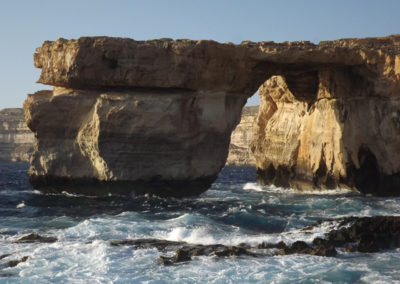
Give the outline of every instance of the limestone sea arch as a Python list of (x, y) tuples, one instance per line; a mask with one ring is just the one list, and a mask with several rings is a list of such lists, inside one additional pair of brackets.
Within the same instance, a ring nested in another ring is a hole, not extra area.
[(399, 145), (400, 35), (379, 38), (345, 39), (315, 43), (308, 42), (243, 42), (238, 45), (205, 40), (200, 41), (163, 39), (146, 41), (106, 37), (85, 37), (74, 40), (45, 41), (34, 55), (35, 66), (42, 69), (38, 83), (55, 86), (53, 91), (41, 91), (29, 96), (24, 105), (28, 125), (37, 138), (29, 172), (30, 180), (35, 187), (44, 190), (72, 189), (84, 193), (131, 190), (177, 196), (197, 194), (207, 190), (225, 163), (231, 132), (239, 121), (241, 110), (247, 99), (260, 88), (262, 102), (257, 120), (252, 148), (255, 155), (260, 183), (315, 189), (343, 186), (374, 194), (400, 193), (395, 187), (400, 169)]

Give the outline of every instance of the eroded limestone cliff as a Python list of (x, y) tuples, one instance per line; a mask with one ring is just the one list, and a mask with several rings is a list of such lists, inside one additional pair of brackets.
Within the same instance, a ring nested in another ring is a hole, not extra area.
[(40, 92), (29, 96), (24, 105), (28, 124), (38, 137), (29, 174), (31, 181), (37, 188), (46, 189), (73, 185), (74, 189), (95, 183), (97, 192), (102, 187), (115, 192), (118, 184), (144, 192), (149, 191), (149, 184), (154, 185), (159, 193), (178, 195), (196, 194), (207, 189), (225, 163), (231, 132), (239, 121), (241, 109), (247, 98), (253, 94), (265, 80), (272, 78), (264, 86), (263, 99), (253, 146), (258, 168), (258, 177), (261, 182), (300, 188), (312, 188), (345, 186), (373, 193), (399, 193), (395, 186), (400, 170), (399, 132), (397, 118), (397, 103), (400, 93), (400, 35), (381, 38), (351, 39), (322, 42), (317, 45), (309, 42), (244, 42), (239, 45), (209, 41), (176, 40), (166, 39), (148, 41), (103, 37), (87, 37), (76, 40), (60, 39), (54, 42), (45, 42), (34, 55), (35, 65), (43, 70), (38, 82), (55, 86), (54, 92)]
[(248, 106), (243, 108), (241, 116), (241, 120), (234, 130), (231, 135), (231, 139), (229, 147), (229, 151), (226, 163), (228, 165), (248, 165), (255, 166), (256, 162), (253, 155), (251, 151), (250, 144), (252, 143), (254, 122), (256, 117), (257, 117), (259, 106)]
[(32, 132), (26, 125), (25, 120), (24, 113), (22, 109), (18, 108), (8, 108), (0, 110), (0, 161), (23, 162), (29, 162), (30, 156), (33, 150), (34, 136)]
[(400, 100), (398, 96), (385, 96), (385, 93), (376, 94), (364, 77), (360, 78), (359, 74), (342, 70), (321, 70), (319, 74), (319, 84), (316, 96), (307, 100), (300, 99), (291, 92), (284, 77), (280, 76), (273, 76), (260, 87), (259, 92), (261, 99), (260, 112), (256, 119), (252, 147), (257, 163), (257, 171), (258, 181), (262, 184), (274, 184), (278, 186), (295, 188), (301, 190), (346, 188), (376, 195), (400, 195)]
[(157, 194), (178, 196), (198, 194), (208, 189), (225, 163), (228, 150), (230, 134), (240, 118), (241, 109), (246, 100), (244, 96), (228, 96), (223, 93), (208, 92), (204, 93), (185, 90), (142, 89), (132, 90), (99, 90), (69, 89), (58, 87), (52, 92), (42, 91), (28, 97), (25, 103), (28, 124), (38, 137), (29, 172), (30, 180), (34, 187), (44, 191), (65, 190), (88, 194), (122, 193), (143, 193), (152, 192)]

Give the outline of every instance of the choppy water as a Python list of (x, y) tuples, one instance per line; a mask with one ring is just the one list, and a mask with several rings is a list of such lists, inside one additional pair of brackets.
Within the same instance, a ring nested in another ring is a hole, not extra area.
[[(116, 239), (155, 238), (201, 244), (219, 244), (234, 245), (244, 242), (256, 245), (264, 241), (275, 242), (282, 240), (288, 243), (301, 239), (310, 242), (317, 236), (322, 236), (330, 228), (322, 226), (307, 234), (298, 229), (318, 220), (349, 216), (400, 215), (400, 198), (385, 198), (365, 197), (347, 192), (322, 192), (318, 194), (300, 194), (293, 191), (260, 186), (255, 183), (255, 169), (250, 167), (226, 167), (210, 190), (199, 197), (181, 199), (140, 196), (123, 197), (113, 196), (99, 198), (68, 195), (45, 195), (33, 190), (26, 179), (27, 164), (0, 163), (0, 254), (13, 254), (8, 258), (17, 259), (27, 255), (29, 260), (11, 268), (0, 269), (0, 283), (202, 283), (400, 283), (400, 249), (371, 254), (339, 252), (338, 257), (332, 258), (304, 255), (275, 256), (271, 257), (233, 257), (229, 258), (195, 257), (193, 261), (171, 266), (164, 266), (157, 261), (158, 257), (166, 254), (155, 249), (135, 249), (131, 247), (113, 247), (108, 240)], [(50, 244), (14, 244), (14, 240), (33, 232), (46, 236), (56, 236), (60, 241)]]

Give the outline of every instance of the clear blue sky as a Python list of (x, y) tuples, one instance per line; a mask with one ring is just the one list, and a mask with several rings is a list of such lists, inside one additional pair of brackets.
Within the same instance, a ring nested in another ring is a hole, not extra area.
[[(100, 35), (134, 38), (140, 40), (164, 37), (198, 39), (211, 39), (221, 42), (229, 41), (239, 43), (244, 40), (260, 41), (267, 40), (279, 41), (308, 40), (315, 42), (340, 38), (381, 36), (400, 33), (400, 0), (241, 0), (200, 0), (196, 1), (186, 0), (146, 0), (140, 1), (130, 0), (62, 0), (0, 0), (0, 37), (1, 41), (0, 58), (0, 108), (22, 106), (26, 94), (49, 87), (35, 83), (39, 76), (39, 69), (34, 69), (32, 55), (36, 47), (40, 46), (44, 40), (55, 40), (60, 37), (69, 38)], [(254, 95), (247, 103), (255, 104), (259, 101)]]

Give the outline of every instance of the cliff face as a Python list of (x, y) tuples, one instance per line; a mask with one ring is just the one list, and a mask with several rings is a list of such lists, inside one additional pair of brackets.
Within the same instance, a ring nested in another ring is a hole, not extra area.
[(34, 54), (35, 66), (43, 69), (38, 82), (55, 86), (54, 92), (40, 92), (29, 96), (24, 105), (28, 125), (38, 137), (29, 174), (32, 183), (43, 190), (73, 188), (82, 193), (92, 183), (96, 192), (101, 188), (114, 191), (120, 186), (142, 192), (153, 191), (167, 195), (185, 195), (196, 194), (207, 189), (225, 163), (231, 132), (239, 121), (241, 109), (247, 98), (253, 94), (265, 80), (271, 78), (261, 90), (264, 94), (252, 150), (255, 154), (260, 182), (286, 186), (304, 183), (306, 187), (331, 187), (342, 185), (368, 192), (379, 193), (385, 191), (387, 176), (396, 178), (399, 172), (397, 119), (397, 103), (400, 93), (400, 35), (385, 38), (351, 39), (323, 42), (317, 45), (307, 42), (278, 43), (268, 42), (244, 42), (240, 45), (222, 44), (211, 41), (171, 40), (136, 41), (129, 39), (98, 37), (46, 42)]
[(33, 150), (34, 136), (30, 129), (26, 126), (24, 114), (23, 110), (18, 108), (9, 108), (7, 109), (0, 110), (0, 161), (25, 162), (29, 162), (30, 156)]
[(260, 112), (256, 120), (252, 148), (257, 161), (258, 181), (263, 184), (274, 184), (278, 186), (295, 188), (301, 190), (345, 188), (358, 190), (362, 192), (377, 195), (399, 194), (400, 168), (400, 130), (399, 117), (400, 102), (399, 97), (376, 94), (369, 84), (356, 74), (341, 71), (319, 71), (319, 84), (316, 96), (310, 100), (305, 100), (295, 97), (288, 87), (287, 82), (282, 76), (275, 76), (266, 81), (259, 89), (261, 100)]
[(44, 191), (65, 190), (89, 194), (104, 194), (108, 192), (125, 194), (130, 192), (141, 193), (153, 192), (162, 195), (180, 196), (198, 194), (208, 189), (225, 163), (228, 150), (230, 133), (237, 123), (245, 98), (238, 96), (229, 97), (222, 93), (185, 91), (141, 90), (108, 91), (67, 89), (59, 87), (52, 92), (40, 92), (28, 97), (25, 103), (28, 125), (39, 137), (31, 163), (29, 173), (31, 182), (35, 187)]
[(253, 127), (256, 116), (257, 117), (259, 106), (249, 106), (243, 108), (240, 121), (231, 135), (231, 139), (229, 147), (229, 151), (226, 163), (228, 165), (248, 165), (255, 166), (256, 162), (250, 148), (253, 136)]

